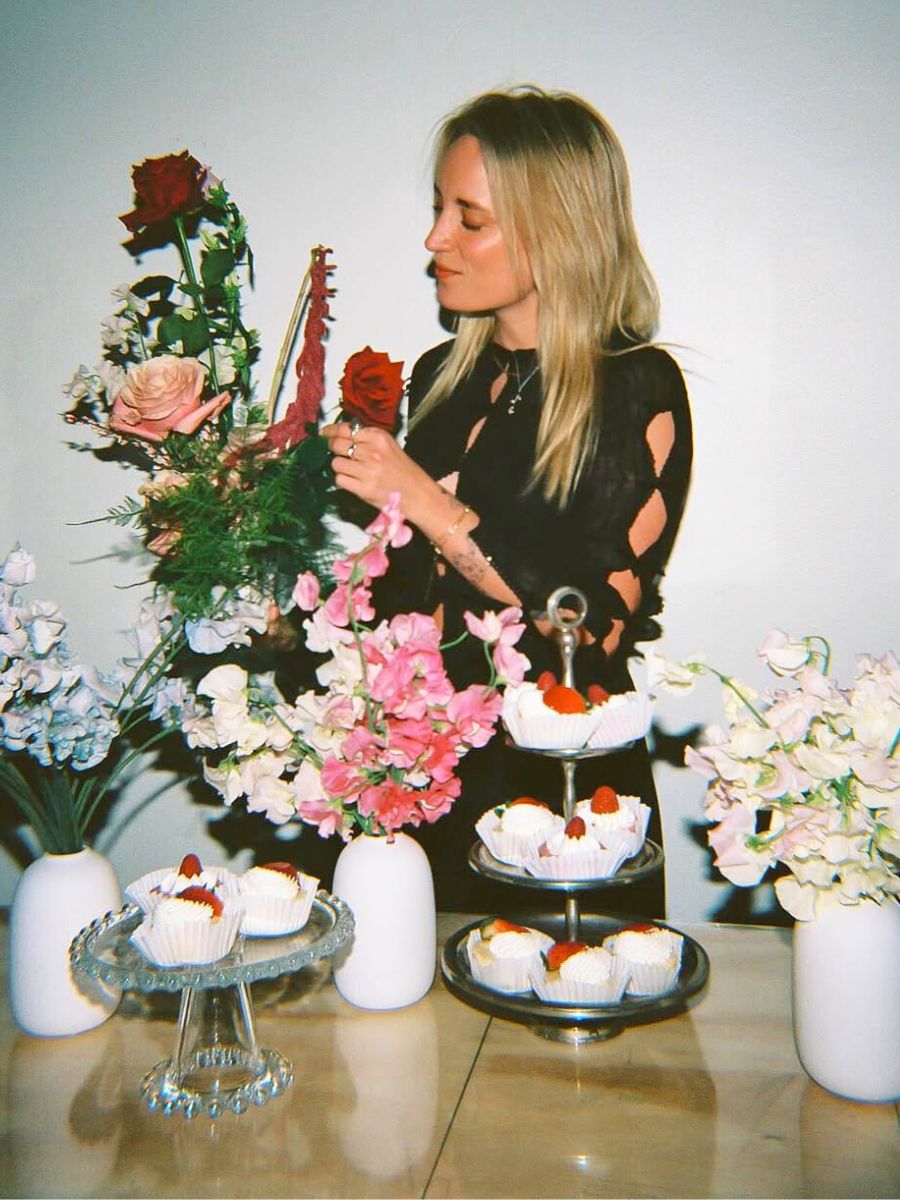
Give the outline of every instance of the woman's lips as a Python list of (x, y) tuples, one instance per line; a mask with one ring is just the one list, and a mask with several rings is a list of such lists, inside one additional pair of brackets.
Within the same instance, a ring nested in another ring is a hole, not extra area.
[(434, 272), (436, 279), (445, 279), (459, 274), (461, 273), (446, 267), (435, 265)]

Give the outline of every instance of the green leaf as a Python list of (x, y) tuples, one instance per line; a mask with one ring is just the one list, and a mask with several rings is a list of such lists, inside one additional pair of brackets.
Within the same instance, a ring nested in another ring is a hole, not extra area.
[(235, 269), (235, 261), (233, 253), (229, 248), (208, 250), (202, 255), (201, 264), (201, 276), (205, 287), (212, 287), (220, 284)]
[(202, 321), (194, 319), (190, 320), (178, 314), (173, 313), (160, 321), (157, 332), (158, 343), (162, 346), (167, 347), (178, 341), (182, 342), (183, 351), (186, 356), (192, 356), (204, 350), (208, 345), (208, 337)]

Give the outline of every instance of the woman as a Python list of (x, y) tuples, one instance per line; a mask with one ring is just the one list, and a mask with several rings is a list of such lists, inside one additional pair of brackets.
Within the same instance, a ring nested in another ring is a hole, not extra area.
[[(337, 424), (327, 428), (337, 485), (377, 507), (394, 490), (417, 536), (394, 559), (379, 602), (394, 609), (438, 612), (448, 642), (463, 629), (463, 612), (520, 604), (530, 621), (519, 647), (532, 660), (531, 676), (560, 669), (560, 654), (542, 614), (551, 591), (562, 585), (579, 587), (590, 600), (582, 645), (575, 656), (578, 684), (599, 683), (612, 692), (631, 689), (626, 663), (636, 641), (658, 636), (659, 580), (678, 528), (687, 489), (692, 451), (689, 409), (680, 370), (663, 350), (650, 346), (659, 311), (655, 285), (640, 251), (631, 216), (627, 169), (620, 145), (603, 118), (578, 97), (526, 88), (480, 96), (444, 121), (436, 146), (435, 219), (424, 245), (432, 255), (438, 302), (456, 321), (456, 337), (422, 356), (410, 382), (410, 427), (405, 449), (382, 430)], [(477, 879), (465, 864), (474, 822), (486, 808), (523, 793), (560, 802), (562, 779), (559, 764), (503, 747), (500, 737), (462, 762), (463, 792), (452, 813), (423, 834), (435, 867), (439, 907), (482, 910), (509, 903), (510, 891)], [(580, 797), (604, 782), (656, 806), (648, 754), (644, 747), (580, 765), (576, 779)], [(447, 653), (448, 670), (458, 687), (485, 677), (481, 646), (470, 639)], [(655, 883), (624, 889), (625, 908), (662, 916), (662, 876)], [(609, 891), (596, 901), (608, 910), (621, 893)]]

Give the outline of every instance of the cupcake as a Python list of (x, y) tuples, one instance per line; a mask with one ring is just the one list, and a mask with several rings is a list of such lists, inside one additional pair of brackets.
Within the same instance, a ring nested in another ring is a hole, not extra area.
[(175, 896), (192, 886), (205, 888), (219, 896), (236, 895), (238, 891), (238, 877), (224, 867), (204, 868), (196, 854), (186, 854), (178, 867), (165, 867), (149, 872), (132, 883), (125, 889), (125, 896), (138, 905), (146, 913), (150, 912), (166, 897)]
[(604, 785), (596, 789), (591, 798), (580, 801), (576, 804), (576, 814), (582, 817), (588, 829), (604, 847), (614, 848), (620, 845), (624, 847), (627, 858), (633, 857), (643, 847), (650, 815), (650, 808), (642, 803), (638, 796), (618, 795), (610, 786)]
[(519, 685), (508, 686), (504, 692), (502, 712), (503, 722), (514, 741), (524, 747), (539, 749), (578, 750), (585, 746), (596, 728), (601, 715), (601, 709), (590, 705), (580, 693), (563, 685), (553, 684), (543, 690), (539, 684), (526, 682)]
[(595, 709), (597, 721), (587, 741), (588, 747), (592, 749), (609, 749), (630, 744), (645, 737), (652, 722), (654, 703), (650, 696), (644, 693), (630, 692), (611, 695)]
[(231, 950), (237, 935), (243, 911), (242, 901), (235, 897), (222, 898), (205, 887), (190, 886), (177, 895), (163, 897), (131, 935), (131, 939), (150, 961), (161, 967), (207, 964), (221, 959)]
[(527, 871), (536, 878), (556, 879), (563, 881), (608, 878), (614, 874), (626, 859), (626, 851), (622, 845), (607, 848), (588, 830), (585, 820), (580, 816), (575, 816), (559, 831), (551, 835), (537, 850), (529, 855), (524, 864)]
[(547, 804), (529, 797), (520, 797), (508, 803), (489, 810), (481, 816), (475, 826), (476, 832), (493, 856), (504, 863), (516, 866), (522, 866), (530, 854), (537, 851), (540, 845), (551, 835), (564, 827), (564, 819), (553, 812)]
[(502, 918), (490, 918), (469, 933), (466, 943), (466, 951), (473, 977), (477, 982), (494, 990), (509, 993), (530, 992), (532, 972), (541, 964), (541, 952), (552, 944), (552, 938), (535, 929), (515, 924)]
[(301, 873), (291, 864), (284, 862), (274, 862), (250, 868), (240, 879), (240, 894), (244, 904), (244, 912), (240, 931), (249, 936), (275, 936), (292, 933), (301, 929), (308, 920), (319, 883), (317, 878)]
[(604, 948), (577, 941), (554, 943), (543, 956), (541, 966), (532, 973), (532, 985), (540, 999), (548, 1003), (581, 1004), (613, 1004), (621, 1001), (628, 979), (628, 969), (626, 964)]
[(603, 947), (608, 950), (628, 968), (630, 976), (627, 986), (627, 994), (635, 996), (653, 996), (662, 994), (673, 989), (676, 985), (681, 964), (683, 945), (683, 936), (675, 931), (648, 923), (628, 926), (604, 939)]

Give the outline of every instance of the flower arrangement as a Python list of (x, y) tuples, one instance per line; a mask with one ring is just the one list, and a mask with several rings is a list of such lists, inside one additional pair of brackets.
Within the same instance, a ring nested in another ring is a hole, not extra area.
[[(245, 219), (221, 182), (186, 151), (144, 161), (133, 169), (135, 208), (120, 219), (133, 236), (128, 248), (134, 256), (176, 248), (179, 271), (152, 274), (115, 290), (116, 311), (102, 323), (103, 358), (93, 369), (81, 364), (66, 390), (72, 405), (65, 420), (104, 438), (103, 447), (76, 447), (139, 469), (147, 478), (132, 498), (102, 518), (137, 527), (157, 561), (151, 575), (155, 587), (132, 634), (138, 654), (119, 661), (111, 677), (75, 662), (65, 640), (66, 624), (55, 604), (25, 602), (17, 592), (34, 578), (34, 560), (18, 549), (8, 558), (0, 575), (0, 789), (10, 795), (48, 852), (80, 850), (91, 819), (135, 757), (201, 712), (188, 675), (196, 673), (182, 652), (213, 654), (249, 646), (270, 628), (279, 605), (289, 607), (298, 572), (314, 572), (330, 588), (329, 569), (334, 550), (326, 519), (335, 506), (327, 442), (316, 431), (324, 392), (330, 265), (326, 248), (315, 246), (280, 352), (267, 405), (256, 403), (253, 379), (260, 338), (242, 320), (241, 293), (254, 268)], [(358, 420), (394, 427), (403, 391), (402, 365), (368, 348), (350, 357), (341, 382), (341, 405)], [(296, 364), (297, 392), (280, 420), (274, 419), (287, 365), (305, 313), (303, 344)]]
[(486, 744), (494, 732), (501, 708), (500, 683), (521, 681), (530, 663), (514, 647), (524, 629), (518, 608), (466, 618), (469, 632), (484, 642), (490, 680), (456, 692), (445, 671), (439, 629), (432, 618), (415, 612), (376, 623), (370, 584), (388, 568), (387, 549), (403, 545), (411, 536), (393, 496), (367, 529), (369, 539), (362, 549), (333, 563), (337, 588), (324, 600), (317, 577), (308, 571), (299, 577), (293, 594), (300, 609), (310, 614), (304, 623), (308, 650), (328, 656), (315, 673), (324, 691), (305, 691), (288, 704), (271, 682), (251, 681), (243, 669), (233, 664), (215, 668), (198, 684), (197, 693), (209, 701), (209, 711), (184, 723), (188, 742), (217, 755), (205, 764), (205, 776), (229, 805), (244, 796), (248, 807), (279, 825), (296, 818), (317, 828), (323, 838), (336, 833), (346, 840), (354, 829), (390, 835), (406, 824), (432, 823), (449, 810), (461, 790), (455, 768), (464, 753)]
[[(36, 568), (32, 557), (17, 547), (0, 566), (0, 788), (10, 796), (46, 851), (62, 855), (82, 849), (90, 822), (103, 800), (137, 756), (152, 748), (172, 728), (171, 712), (181, 711), (185, 702), (176, 681), (166, 680), (167, 669), (183, 642), (183, 624), (173, 611), (161, 612), (157, 606), (145, 605), (131, 638), (135, 655), (120, 659), (112, 676), (75, 662), (66, 641), (67, 624), (56, 603), (26, 600), (20, 592), (35, 580)], [(162, 719), (161, 728), (143, 727), (145, 720)]]
[(822, 903), (854, 904), (867, 897), (880, 903), (900, 894), (900, 668), (894, 656), (859, 656), (853, 685), (841, 689), (829, 675), (830, 646), (820, 637), (795, 638), (771, 629), (758, 654), (776, 676), (793, 684), (761, 694), (706, 664), (700, 655), (675, 664), (650, 651), (647, 655), (649, 685), (680, 693), (691, 689), (700, 674), (709, 673), (723, 682), (727, 729), (708, 729), (705, 746), (686, 750), (686, 763), (708, 780), (704, 814), (715, 827), (708, 833), (717, 868), (731, 883), (754, 887), (770, 867), (783, 868), (774, 888), (781, 906), (799, 921), (812, 920)]
[[(230, 620), (234, 606), (269, 598), (286, 605), (298, 573), (310, 569), (324, 576), (334, 552), (325, 517), (335, 506), (327, 443), (317, 432), (318, 413), (325, 394), (323, 341), (327, 331), (330, 264), (324, 247), (316, 246), (277, 362), (268, 405), (256, 402), (252, 373), (260, 352), (258, 332), (243, 324), (241, 296), (244, 281), (252, 282), (253, 264), (245, 219), (222, 183), (186, 151), (145, 160), (133, 169), (135, 208), (120, 219), (134, 236), (128, 247), (133, 255), (175, 247), (180, 269), (175, 273), (155, 273), (115, 290), (116, 311), (102, 323), (103, 358), (93, 369), (81, 364), (66, 390), (73, 404), (65, 419), (114, 441), (95, 453), (136, 466), (148, 476), (137, 492), (102, 518), (137, 528), (158, 560), (151, 577), (168, 591), (177, 610), (191, 619)], [(402, 393), (401, 366), (367, 349), (350, 358), (342, 385), (346, 400), (379, 424), (393, 425)], [(287, 363), (305, 310), (306, 319), (296, 395), (281, 420), (274, 419)]]

